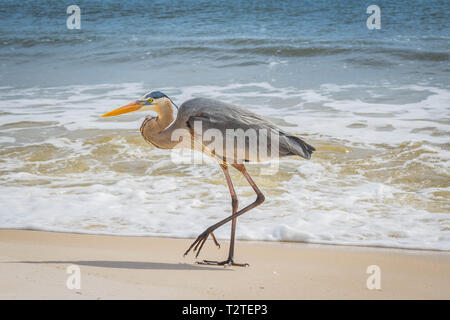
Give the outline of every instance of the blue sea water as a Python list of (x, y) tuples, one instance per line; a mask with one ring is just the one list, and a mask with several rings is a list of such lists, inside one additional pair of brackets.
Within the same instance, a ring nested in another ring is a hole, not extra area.
[[(450, 53), (449, 1), (324, 1), (138, 1), (18, 1), (0, 0), (0, 228), (11, 228), (180, 237), (193, 237), (230, 213), (229, 195), (219, 168), (213, 165), (195, 166), (174, 163), (167, 151), (152, 149), (138, 136), (143, 114), (103, 119), (100, 115), (132, 100), (154, 88), (165, 92), (179, 104), (190, 98), (199, 96), (216, 98), (249, 108), (293, 133), (303, 137), (318, 149), (311, 160), (288, 159), (281, 162), (279, 174), (260, 177), (256, 166), (248, 168), (266, 195), (267, 203), (240, 218), (237, 233), (239, 239), (350, 244), (446, 250), (450, 250), (450, 142)], [(81, 30), (70, 30), (66, 28), (67, 7), (75, 4), (81, 8)], [(366, 7), (374, 4), (381, 8), (381, 30), (368, 30)], [(241, 204), (249, 203), (255, 198), (250, 188), (240, 176), (233, 174)], [(230, 232), (225, 227), (217, 232), (218, 238), (227, 238)]]
[[(304, 87), (316, 86), (325, 82), (340, 83), (380, 83), (388, 81), (398, 84), (408, 84), (424, 82), (439, 86), (448, 85), (450, 29), (448, 23), (449, 1), (319, 1), (130, 1), (3, 1), (0, 5), (0, 54), (1, 60), (0, 85), (27, 86), (142, 81), (146, 84), (164, 86), (191, 84), (200, 85), (232, 82), (266, 81), (284, 86), (297, 85)], [(81, 8), (81, 30), (66, 29), (66, 7), (75, 3)], [(366, 27), (367, 7), (376, 3), (381, 9), (381, 30), (370, 30)], [(279, 63), (277, 68), (266, 67)]]

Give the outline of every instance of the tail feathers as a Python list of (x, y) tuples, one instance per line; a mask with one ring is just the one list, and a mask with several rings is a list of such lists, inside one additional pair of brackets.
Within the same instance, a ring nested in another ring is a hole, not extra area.
[(290, 152), (294, 155), (298, 155), (306, 159), (310, 159), (312, 154), (316, 149), (301, 139), (295, 136), (288, 136)]

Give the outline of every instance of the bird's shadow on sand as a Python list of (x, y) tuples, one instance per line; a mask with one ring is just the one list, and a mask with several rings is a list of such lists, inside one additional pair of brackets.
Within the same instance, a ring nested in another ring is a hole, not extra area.
[(221, 267), (209, 267), (200, 265), (196, 265), (181, 263), (170, 263), (150, 262), (128, 261), (116, 261), (94, 260), (89, 261), (22, 261), (8, 262), (11, 263), (40, 264), (66, 264), (84, 266), (88, 266), (104, 268), (129, 269), (140, 270), (203, 270), (226, 271), (232, 270), (227, 268)]

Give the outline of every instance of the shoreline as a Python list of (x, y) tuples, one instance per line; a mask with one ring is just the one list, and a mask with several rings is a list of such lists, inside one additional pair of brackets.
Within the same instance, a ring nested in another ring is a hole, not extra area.
[[(194, 239), (163, 238), (134, 236), (101, 235), (8, 229), (1, 229), (0, 234), (0, 299), (7, 299), (244, 299), (450, 299), (450, 253), (445, 251), (423, 250), (285, 242), (249, 241), (236, 241), (235, 262), (248, 262), (251, 266), (246, 268), (196, 265), (192, 254), (183, 259), (183, 253)], [(227, 240), (221, 241), (222, 247), (218, 251), (209, 239), (198, 259), (224, 260), (228, 252)], [(69, 290), (66, 286), (68, 275), (65, 269), (70, 265), (79, 265), (81, 273), (81, 290)], [(367, 268), (372, 265), (379, 266), (381, 290), (369, 290), (366, 285), (368, 277)]]
[[(351, 244), (347, 243), (332, 243), (310, 242), (291, 241), (283, 240), (252, 240), (236, 238), (236, 241), (252, 244), (275, 245), (296, 245), (307, 246), (330, 247), (334, 247), (341, 248), (339, 247), (360, 248), (368, 250), (372, 249), (395, 250), (416, 252), (443, 253), (450, 253), (450, 249), (417, 248), (413, 247), (400, 247), (377, 245)], [(25, 231), (36, 232), (57, 233), (64, 234), (85, 235), (98, 236), (117, 237), (121, 238), (125, 237), (130, 238), (149, 238), (160, 239), (183, 240), (190, 240), (194, 241), (195, 238), (178, 237), (170, 236), (164, 236), (144, 235), (138, 234), (134, 235), (130, 234), (117, 234), (105, 232), (73, 231), (37, 229), (31, 228), (0, 228), (0, 232), (5, 231)], [(217, 238), (221, 242), (228, 243), (229, 239)]]

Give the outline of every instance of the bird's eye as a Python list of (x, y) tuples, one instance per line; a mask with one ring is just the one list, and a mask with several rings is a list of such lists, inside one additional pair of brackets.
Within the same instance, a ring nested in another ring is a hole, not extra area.
[(153, 101), (152, 97), (151, 99), (150, 97), (147, 101), (150, 103)]

